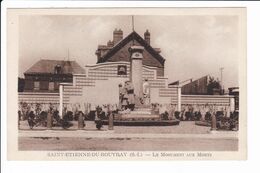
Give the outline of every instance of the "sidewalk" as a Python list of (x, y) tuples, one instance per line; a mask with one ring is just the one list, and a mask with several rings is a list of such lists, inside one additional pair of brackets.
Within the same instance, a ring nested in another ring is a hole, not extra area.
[(152, 139), (157, 138), (155, 139), (164, 138), (190, 138), (211, 139), (231, 139), (238, 138), (238, 133), (236, 132), (217, 132), (213, 134), (210, 133), (206, 134), (166, 134), (144, 133), (115, 133), (115, 131), (104, 130), (100, 131), (96, 130), (89, 131), (91, 130), (66, 130), (68, 131), (62, 130), (20, 130), (19, 133), (19, 137), (30, 137), (43, 138), (48, 137), (53, 138), (57, 137), (62, 138), (62, 137), (77, 138), (147, 138)]
[(54, 137), (91, 138), (210, 138), (208, 139), (215, 138), (222, 138), (220, 139), (229, 138), (238, 138), (238, 132), (230, 131), (217, 131), (214, 133), (210, 133), (210, 128), (208, 127), (195, 125), (195, 122), (189, 121), (185, 122), (181, 121), (180, 125), (174, 126), (115, 126), (113, 131), (108, 130), (108, 126), (104, 126), (101, 130), (97, 130), (94, 122), (90, 122), (86, 121), (86, 127), (82, 130), (77, 130), (77, 123), (73, 121), (74, 125), (70, 129), (66, 130), (59, 127), (55, 127), (51, 130), (46, 130), (46, 128), (41, 127), (37, 127), (32, 130), (28, 128), (27, 122), (22, 122), (20, 126), (19, 137)]

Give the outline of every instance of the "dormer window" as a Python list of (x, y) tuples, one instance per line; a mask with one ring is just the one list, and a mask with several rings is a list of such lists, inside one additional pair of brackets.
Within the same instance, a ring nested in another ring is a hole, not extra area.
[(54, 71), (55, 74), (61, 74), (62, 71), (60, 70), (62, 70), (60, 65), (56, 65)]

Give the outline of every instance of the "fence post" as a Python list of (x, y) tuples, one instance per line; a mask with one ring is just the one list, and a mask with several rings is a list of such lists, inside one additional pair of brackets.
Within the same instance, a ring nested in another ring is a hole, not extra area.
[(52, 129), (52, 113), (49, 111), (47, 115), (47, 128), (48, 130)]

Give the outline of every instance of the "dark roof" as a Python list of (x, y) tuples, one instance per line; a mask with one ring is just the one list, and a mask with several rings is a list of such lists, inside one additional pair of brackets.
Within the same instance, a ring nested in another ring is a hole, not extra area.
[(60, 65), (62, 69), (62, 73), (65, 74), (85, 74), (85, 70), (75, 61), (54, 60), (41, 59), (43, 60), (40, 60), (27, 70), (24, 74), (29, 74), (42, 73), (46, 74), (47, 72), (48, 74), (56, 72), (55, 71), (55, 66)]
[(179, 85), (180, 81), (178, 80), (176, 81), (175, 81), (167, 85)]
[(134, 31), (131, 33), (117, 44), (110, 50), (104, 55), (104, 57), (99, 59), (97, 63), (107, 62), (107, 60), (111, 57), (118, 51), (128, 43), (133, 40), (137, 41), (150, 53), (162, 64), (160, 65), (164, 65), (165, 59), (153, 48), (137, 33)]

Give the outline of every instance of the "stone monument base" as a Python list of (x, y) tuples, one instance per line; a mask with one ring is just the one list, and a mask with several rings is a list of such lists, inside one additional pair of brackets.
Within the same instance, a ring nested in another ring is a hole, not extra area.
[[(159, 114), (155, 114), (151, 107), (152, 106), (142, 106), (144, 105), (136, 107), (135, 108), (133, 111), (122, 111), (117, 114), (114, 116), (114, 120), (113, 122), (114, 126), (168, 126), (179, 125), (180, 121), (176, 119), (170, 120), (163, 120)], [(108, 124), (108, 120), (102, 120), (103, 125), (107, 125)]]
[[(115, 125), (113, 126), (170, 126), (179, 125), (180, 121), (176, 119), (174, 120), (143, 120), (139, 119), (141, 120), (114, 120), (113, 124)], [(103, 125), (108, 125), (108, 121), (106, 120), (102, 120)]]
[[(123, 111), (120, 112), (114, 116), (114, 120), (113, 124), (116, 126), (168, 126), (179, 125), (180, 121), (176, 119), (170, 120), (162, 120), (159, 114), (154, 114), (154, 112), (151, 107), (152, 106), (146, 105), (148, 106), (142, 105), (140, 106), (138, 106), (132, 111), (125, 112)], [(107, 120), (102, 120), (105, 126), (108, 122)]]
[(152, 114), (152, 109), (150, 108), (136, 108), (132, 111), (126, 112), (127, 113), (123, 112), (119, 112), (119, 114), (115, 115), (115, 120), (140, 120), (140, 119), (144, 120), (153, 119), (153, 120), (158, 119), (159, 121), (160, 117), (161, 116), (154, 114)]

